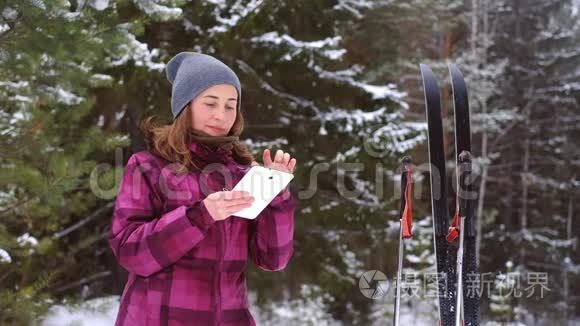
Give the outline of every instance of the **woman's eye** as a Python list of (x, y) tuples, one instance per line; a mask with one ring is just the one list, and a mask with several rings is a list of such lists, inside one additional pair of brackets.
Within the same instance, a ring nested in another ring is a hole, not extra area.
[[(207, 106), (212, 108), (216, 107), (216, 104), (214, 103), (206, 103)], [(235, 108), (230, 107), (226, 107), (227, 110), (235, 110)]]

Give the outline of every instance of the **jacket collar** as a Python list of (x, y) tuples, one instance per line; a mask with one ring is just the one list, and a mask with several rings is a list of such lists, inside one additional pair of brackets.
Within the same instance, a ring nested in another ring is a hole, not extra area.
[(215, 162), (221, 162), (225, 163), (231, 160), (232, 156), (232, 150), (221, 147), (215, 149), (206, 144), (194, 141), (189, 145), (189, 148), (193, 153), (195, 157), (199, 158), (208, 163)]

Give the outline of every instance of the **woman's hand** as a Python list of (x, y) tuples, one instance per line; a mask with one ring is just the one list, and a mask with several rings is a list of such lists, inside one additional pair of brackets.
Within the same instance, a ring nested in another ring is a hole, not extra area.
[(213, 218), (213, 219), (217, 221), (226, 219), (234, 213), (251, 206), (255, 198), (247, 191), (218, 191), (220, 192), (215, 192), (207, 196), (203, 201), (208, 211)]
[[(295, 169), (297, 162), (295, 158), (291, 158), (290, 154), (286, 153), (281, 150), (277, 150), (273, 161), (272, 162), (271, 154), (269, 149), (265, 149), (263, 152), (263, 157), (264, 167), (274, 169), (280, 171), (289, 173), (293, 173)], [(260, 165), (256, 162), (253, 162), (251, 166)]]

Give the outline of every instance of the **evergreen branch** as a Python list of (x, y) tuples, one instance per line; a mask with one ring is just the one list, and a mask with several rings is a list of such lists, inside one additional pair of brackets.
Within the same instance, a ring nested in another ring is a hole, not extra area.
[(102, 213), (108, 210), (113, 208), (115, 203), (111, 202), (98, 209), (90, 215), (85, 218), (84, 219), (65, 229), (53, 235), (53, 238), (57, 239), (61, 238), (78, 229), (84, 225), (100, 216)]

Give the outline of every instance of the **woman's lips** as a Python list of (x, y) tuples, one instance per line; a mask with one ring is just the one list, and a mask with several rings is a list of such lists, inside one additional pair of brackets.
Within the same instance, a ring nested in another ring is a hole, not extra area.
[(208, 126), (209, 128), (217, 132), (222, 132), (225, 130), (222, 128), (215, 127), (209, 126)]

